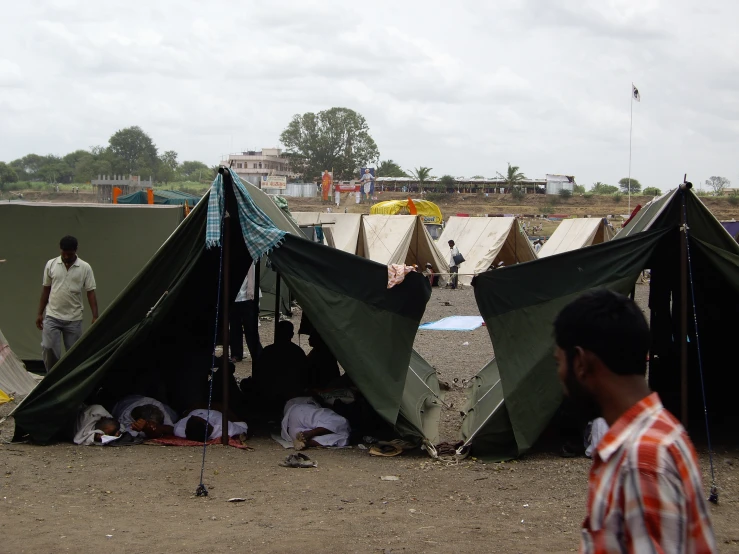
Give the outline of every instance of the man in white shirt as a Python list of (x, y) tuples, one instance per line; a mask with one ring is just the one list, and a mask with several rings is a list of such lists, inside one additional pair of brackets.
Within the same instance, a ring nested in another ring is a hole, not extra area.
[(245, 338), (252, 360), (257, 360), (261, 354), (262, 348), (258, 332), (255, 296), (256, 289), (261, 299), (262, 293), (255, 285), (255, 266), (253, 262), (236, 298), (229, 315), (230, 345), (231, 361), (235, 363), (243, 360), (243, 343)]
[(83, 306), (82, 292), (85, 291), (92, 314), (93, 325), (98, 317), (98, 309), (95, 291), (96, 285), (92, 269), (89, 264), (77, 257), (78, 240), (74, 237), (65, 235), (60, 242), (61, 255), (47, 262), (44, 270), (42, 291), (36, 323), (37, 328), (42, 331), (42, 356), (47, 373), (61, 357), (61, 345), (62, 339), (67, 352), (82, 335)]
[[(185, 438), (193, 441), (202, 442), (207, 433), (208, 441), (222, 437), (222, 412), (211, 409), (209, 413), (207, 409), (197, 409), (191, 411), (187, 416), (177, 422), (174, 428), (174, 435), (181, 438)], [(228, 421), (228, 433), (229, 437), (238, 437), (243, 434), (245, 435), (248, 430), (247, 424), (242, 421), (236, 422)]]
[(458, 284), (458, 275), (459, 268), (457, 263), (454, 257), (459, 255), (459, 251), (455, 244), (454, 240), (449, 240), (448, 244), (450, 248), (450, 254), (449, 263), (451, 276), (450, 285), (452, 289), (456, 289)]

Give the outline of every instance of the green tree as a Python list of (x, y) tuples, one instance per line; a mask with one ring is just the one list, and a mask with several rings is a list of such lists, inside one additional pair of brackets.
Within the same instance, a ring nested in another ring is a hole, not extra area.
[(202, 179), (211, 180), (215, 174), (212, 168), (199, 161), (185, 161), (180, 164), (178, 171), (178, 180), (183, 180), (198, 181)]
[(631, 194), (639, 194), (642, 188), (642, 186), (639, 181), (633, 178), (629, 179), (629, 177), (619, 180), (619, 185), (623, 193), (628, 194), (630, 188)]
[(116, 159), (114, 170), (129, 174), (138, 174), (142, 177), (152, 175), (155, 171), (159, 162), (157, 149), (150, 136), (137, 126), (132, 126), (118, 131), (109, 138), (109, 147)]
[(10, 166), (15, 170), (20, 180), (38, 181), (43, 179), (39, 172), (41, 169), (48, 161), (46, 157), (35, 154), (29, 154), (21, 158), (10, 162)]
[(564, 200), (569, 200), (572, 196), (572, 192), (571, 190), (562, 188), (559, 192), (559, 196)]
[(660, 189), (656, 187), (647, 187), (643, 189), (642, 194), (646, 196), (660, 196), (662, 193)]
[(378, 177), (408, 177), (408, 174), (396, 163), (391, 159), (380, 162), (377, 168), (377, 173), (376, 171)]
[(74, 172), (72, 168), (61, 158), (51, 155), (45, 156), (45, 163), (37, 170), (37, 175), (49, 183), (58, 183), (71, 182)]
[(507, 173), (504, 175), (498, 172), (497, 175), (505, 181), (507, 188), (517, 188), (520, 186), (520, 182), (526, 180), (526, 176), (521, 172), (519, 171), (520, 167), (518, 166), (512, 166), (509, 162), (508, 164)]
[(426, 181), (430, 178), (430, 174), (433, 169), (429, 167), (421, 166), (411, 171), (411, 177), (419, 182), (419, 190), (422, 190)]
[(160, 163), (168, 168), (173, 172), (177, 170), (179, 165), (177, 160), (178, 156), (177, 152), (171, 150), (163, 152), (159, 158)]
[(593, 194), (600, 195), (609, 195), (618, 192), (618, 187), (613, 186), (600, 182), (594, 182), (590, 190)]
[(584, 185), (580, 185), (574, 184), (573, 187), (573, 192), (577, 194), (583, 194), (587, 191), (586, 190)]
[(0, 190), (4, 190), (5, 186), (10, 183), (18, 182), (18, 177), (16, 171), (10, 166), (3, 162), (0, 162)]
[(450, 189), (454, 189), (457, 185), (456, 180), (453, 176), (446, 174), (448, 175), (443, 175), (440, 179), (439, 183), (440, 187), (439, 187), (441, 191), (446, 192)]
[(706, 180), (705, 184), (710, 187), (713, 191), (715, 196), (721, 195), (724, 189), (730, 185), (730, 182), (727, 178), (718, 176), (713, 176)]
[(359, 168), (377, 162), (379, 158), (379, 151), (369, 132), (369, 128), (364, 117), (351, 109), (335, 107), (318, 113), (308, 113), (295, 115), (279, 138), (291, 156), (291, 168), (306, 180), (318, 177), (323, 169), (332, 168), (334, 172), (334, 178), (338, 180), (349, 179), (356, 175)]

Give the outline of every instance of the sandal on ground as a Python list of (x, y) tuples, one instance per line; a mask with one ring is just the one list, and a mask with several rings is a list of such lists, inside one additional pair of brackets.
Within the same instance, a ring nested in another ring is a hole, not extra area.
[(300, 468), (312, 468), (317, 467), (317, 462), (310, 459), (310, 457), (302, 453), (298, 453), (287, 456), (284, 461), (278, 464), (283, 467)]

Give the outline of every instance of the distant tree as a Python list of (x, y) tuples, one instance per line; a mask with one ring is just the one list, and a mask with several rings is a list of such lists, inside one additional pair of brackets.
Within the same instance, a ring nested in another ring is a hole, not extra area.
[(109, 138), (109, 147), (116, 159), (114, 170), (129, 174), (145, 176), (153, 175), (159, 163), (157, 149), (150, 136), (137, 126), (132, 126), (118, 131)]
[(41, 179), (49, 183), (58, 183), (71, 182), (75, 171), (61, 158), (53, 155), (44, 156), (45, 159), (43, 164), (36, 173)]
[(178, 179), (183, 180), (191, 180), (198, 181), (202, 179), (208, 180), (213, 178), (215, 174), (212, 168), (199, 161), (183, 161), (178, 168)]
[(21, 158), (10, 162), (10, 166), (15, 170), (20, 180), (27, 181), (39, 181), (43, 178), (40, 174), (40, 170), (48, 161), (46, 157), (35, 154), (29, 154)]
[(429, 167), (421, 166), (411, 171), (411, 177), (419, 182), (419, 189), (423, 189), (425, 182), (430, 178), (430, 174), (433, 169)]
[(629, 177), (619, 180), (619, 185), (621, 190), (624, 194), (628, 194), (630, 189), (631, 194), (639, 194), (642, 188), (642, 186), (639, 181), (633, 178), (629, 179)]
[(449, 175), (443, 175), (440, 179), (440, 189), (445, 192), (449, 190), (449, 189), (453, 189), (457, 185), (456, 180), (453, 176)]
[(174, 172), (178, 169), (178, 165), (179, 165), (177, 160), (178, 156), (177, 152), (170, 150), (160, 155), (159, 158), (161, 164), (166, 166)]
[(335, 107), (318, 113), (309, 112), (301, 115), (295, 115), (280, 136), (281, 141), (290, 155), (291, 168), (305, 179), (313, 179), (321, 174), (322, 169), (333, 168), (334, 178), (338, 180), (349, 179), (355, 176), (359, 168), (376, 162), (379, 158), (379, 152), (375, 143), (369, 133), (369, 128), (364, 117), (351, 109)]
[(507, 187), (512, 189), (514, 188), (518, 188), (520, 181), (526, 180), (526, 176), (521, 172), (519, 171), (520, 167), (518, 166), (512, 166), (509, 162), (506, 175), (498, 173), (499, 178), (503, 179), (505, 182)]
[(573, 192), (577, 194), (583, 194), (587, 191), (584, 185), (580, 185), (574, 184), (573, 187)]
[(718, 176), (713, 176), (706, 180), (705, 184), (710, 187), (717, 196), (722, 194), (723, 190), (729, 186), (730, 182), (727, 178)]
[(618, 187), (605, 184), (601, 182), (595, 182), (592, 186), (590, 190), (593, 194), (600, 195), (606, 195), (613, 194), (618, 192)]
[(567, 200), (571, 198), (572, 196), (572, 191), (563, 188), (559, 191), (559, 195), (563, 200)]
[(642, 194), (646, 196), (660, 196), (662, 193), (660, 189), (656, 187), (647, 187), (643, 189)]
[(4, 189), (7, 184), (17, 182), (18, 178), (17, 174), (14, 169), (10, 166), (3, 162), (0, 162), (0, 190), (4, 190)]
[(391, 159), (379, 162), (376, 173), (378, 177), (408, 177), (409, 175), (396, 163)]

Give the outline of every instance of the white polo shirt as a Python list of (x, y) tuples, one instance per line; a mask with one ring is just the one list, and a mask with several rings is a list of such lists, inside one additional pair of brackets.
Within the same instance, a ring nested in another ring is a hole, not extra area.
[(72, 266), (67, 270), (60, 256), (47, 262), (44, 271), (43, 286), (50, 286), (51, 290), (48, 303), (46, 307), (46, 315), (64, 321), (78, 321), (83, 319), (83, 304), (82, 291), (88, 292), (96, 289), (96, 284), (91, 266), (78, 257)]

